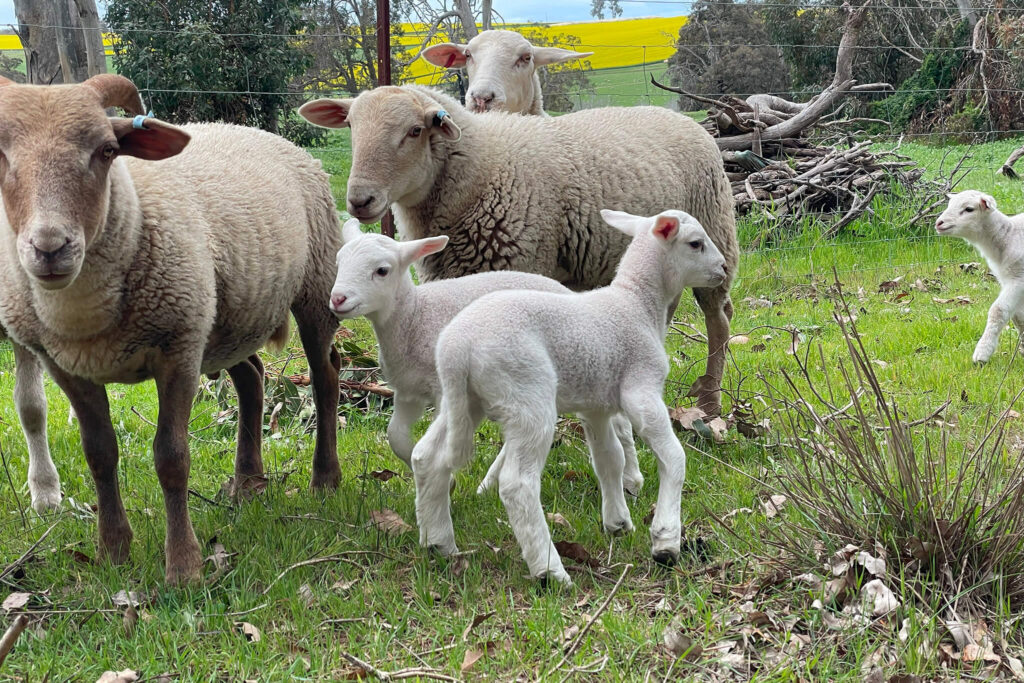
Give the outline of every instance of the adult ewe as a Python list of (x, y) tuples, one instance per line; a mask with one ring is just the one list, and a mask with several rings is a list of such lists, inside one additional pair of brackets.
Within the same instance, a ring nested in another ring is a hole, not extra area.
[(605, 207), (651, 216), (668, 207), (679, 207), (700, 221), (726, 260), (727, 277), (720, 285), (693, 290), (706, 318), (709, 348), (707, 371), (690, 390), (706, 413), (718, 413), (721, 407), (720, 388), (732, 309), (728, 290), (735, 274), (738, 254), (732, 196), (714, 140), (693, 120), (665, 109), (650, 107), (593, 109), (553, 118), (496, 113), (473, 115), (452, 98), (428, 87), (381, 87), (351, 99), (321, 99), (304, 104), (299, 113), (314, 124), (330, 127), (352, 127), (353, 160), (347, 195), (348, 212), (366, 224), (377, 221), (391, 205), (403, 240), (448, 235), (448, 248), (423, 260), (418, 271), (423, 280), (450, 278), (489, 270), (517, 270), (547, 275), (576, 290), (608, 285), (629, 239), (602, 221), (599, 211)]
[(331, 345), (336, 324), (325, 299), (334, 278), (332, 259), (340, 244), (338, 221), (325, 173), (308, 154), (270, 133), (220, 123), (178, 127), (150, 118), (107, 118), (103, 108), (116, 106), (140, 115), (143, 107), (135, 86), (122, 76), (100, 75), (74, 86), (25, 86), (0, 81), (0, 193), (0, 321), (14, 339), (36, 351), (78, 415), (83, 449), (97, 488), (100, 550), (115, 562), (126, 559), (132, 535), (117, 485), (118, 453), (104, 383), (156, 380), (159, 409), (153, 451), (167, 516), (166, 578), (172, 584), (199, 578), (202, 560), (187, 508), (189, 463), (188, 421), (200, 374), (227, 369), (240, 395), (239, 437), (235, 468), (239, 482), (261, 473), (262, 370), (255, 352), (268, 341), (285, 342), (290, 310), (295, 316), (313, 377), (318, 426), (312, 485), (335, 486), (339, 476), (336, 451), (337, 357)]
[(433, 65), (454, 69), (467, 69), (468, 85), (464, 102), (471, 111), (481, 112), (493, 110), (532, 115), (548, 116), (543, 108), (543, 98), (538, 67), (591, 56), (593, 52), (580, 53), (556, 47), (536, 47), (518, 32), (505, 30), (490, 30), (481, 32), (466, 44), (442, 43), (425, 48), (419, 55)]

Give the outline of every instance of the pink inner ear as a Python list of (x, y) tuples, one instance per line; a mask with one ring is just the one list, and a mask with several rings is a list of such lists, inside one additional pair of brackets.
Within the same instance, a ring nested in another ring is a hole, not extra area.
[(672, 237), (677, 232), (679, 227), (679, 223), (677, 219), (669, 216), (661, 216), (656, 221), (653, 231), (655, 235), (666, 241)]
[(450, 68), (454, 64), (456, 60), (456, 56), (454, 52), (451, 52), (448, 57), (445, 64), (445, 68)]
[(416, 256), (417, 260), (440, 250), (445, 245), (437, 242), (427, 242), (420, 247)]
[(347, 109), (334, 102), (327, 100), (321, 100), (308, 103), (301, 108), (301, 114), (310, 121), (319, 125), (330, 127), (342, 127), (346, 125), (347, 113)]
[(983, 210), (987, 210), (990, 208), (986, 199), (982, 198), (980, 200), (980, 206)]

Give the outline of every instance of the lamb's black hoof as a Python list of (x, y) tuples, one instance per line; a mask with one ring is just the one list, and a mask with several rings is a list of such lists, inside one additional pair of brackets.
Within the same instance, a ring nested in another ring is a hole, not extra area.
[(674, 553), (668, 550), (663, 550), (652, 553), (652, 557), (655, 562), (656, 563), (662, 566), (670, 567), (674, 566), (678, 563), (679, 557), (678, 553)]

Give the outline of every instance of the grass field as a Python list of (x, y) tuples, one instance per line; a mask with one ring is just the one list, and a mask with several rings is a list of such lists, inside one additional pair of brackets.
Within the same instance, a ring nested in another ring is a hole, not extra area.
[[(878, 202), (874, 213), (834, 241), (823, 241), (812, 223), (768, 249), (743, 253), (734, 295), (733, 333), (749, 339), (732, 347), (725, 381), (726, 405), (749, 401), (758, 417), (774, 420), (766, 438), (750, 440), (731, 430), (724, 443), (709, 443), (686, 432), (689, 467), (682, 508), (686, 548), (681, 565), (669, 571), (651, 563), (645, 522), (658, 488), (653, 458), (645, 446), (639, 457), (648, 484), (630, 506), (637, 531), (612, 541), (601, 532), (598, 492), (582, 442), (567, 422), (549, 457), (541, 491), (545, 509), (565, 519), (551, 526), (555, 540), (578, 542), (594, 558), (595, 569), (569, 560), (575, 589), (543, 589), (529, 579), (498, 497), (472, 493), (501, 444), (497, 430), (487, 426), (478, 438), (478, 459), (457, 477), (452, 510), (462, 557), (443, 561), (418, 548), (415, 530), (389, 533), (370, 522), (371, 511), (389, 509), (415, 525), (413, 481), (385, 444), (388, 405), (345, 405), (338, 443), (344, 476), (339, 491), (323, 497), (307, 491), (312, 443), (306, 411), (287, 416), (264, 444), (270, 483), (264, 495), (235, 507), (217, 494), (233, 468), (234, 396), (222, 402), (217, 383), (208, 382), (193, 407), (192, 520), (207, 555), (228, 554), (223, 570), (209, 562), (205, 585), (179, 590), (163, 585), (163, 509), (150, 453), (157, 407), (152, 384), (109, 387), (113, 419), (121, 446), (120, 482), (136, 537), (130, 563), (116, 568), (95, 560), (93, 488), (63, 396), (49, 384), (51, 446), (67, 500), (59, 512), (39, 518), (28, 507), (25, 448), (11, 400), (0, 400), (0, 569), (32, 549), (28, 560), (3, 578), (4, 590), (31, 593), (26, 609), (38, 615), (0, 670), (3, 680), (96, 680), (104, 670), (134, 669), (147, 680), (352, 680), (359, 672), (342, 654), (349, 653), (384, 671), (430, 666), (453, 678), (487, 680), (861, 680), (877, 663), (888, 681), (990, 676), (992, 668), (980, 659), (952, 672), (938, 648), (921, 646), (942, 636), (937, 599), (903, 595), (899, 613), (836, 632), (824, 611), (812, 607), (814, 592), (776, 571), (777, 552), (764, 540), (788, 513), (769, 519), (762, 506), (787, 458), (772, 407), (763, 401), (765, 381), (778, 386), (782, 372), (797, 374), (792, 338), (821, 358), (812, 376), (836, 379), (845, 344), (833, 316), (833, 268), (857, 311), (860, 337), (875, 360), (880, 381), (910, 419), (925, 417), (949, 398), (944, 424), (921, 427), (929, 439), (947, 439), (954, 453), (978, 440), (992, 406), (1001, 411), (1020, 387), (1015, 330), (1007, 330), (990, 365), (974, 367), (969, 358), (998, 287), (983, 269), (961, 269), (980, 257), (959, 240), (937, 238), (927, 225), (899, 230), (908, 210)], [(1019, 139), (975, 147), (966, 186), (989, 190), (1008, 214), (1024, 209), (1020, 185), (992, 173)], [(672, 332), (667, 343), (674, 364), (665, 394), (670, 406), (687, 406), (686, 388), (702, 372), (705, 347), (685, 334)], [(319, 151), (342, 205), (348, 164), (347, 136), (339, 135)], [(1020, 657), (1020, 620), (1007, 610), (994, 609), (988, 620)], [(305, 371), (297, 343), (280, 355), (265, 357), (272, 376)], [(363, 321), (349, 324), (348, 355), (373, 347), (371, 330)], [(11, 396), (14, 363), (9, 346), (0, 342), (0, 396)], [(668, 627), (691, 642), (689, 657), (676, 659), (662, 643)], [(947, 150), (913, 143), (903, 149), (934, 169)], [(746, 245), (771, 226), (745, 218), (739, 230)], [(704, 328), (694, 304), (685, 297), (676, 319)], [(634, 566), (589, 630), (584, 629), (628, 564)], [(132, 616), (114, 599), (118, 591), (136, 591), (140, 604)], [(578, 649), (562, 663), (563, 648), (584, 630)], [(899, 278), (901, 285), (883, 292), (878, 285)], [(906, 618), (906, 639), (896, 636)]]

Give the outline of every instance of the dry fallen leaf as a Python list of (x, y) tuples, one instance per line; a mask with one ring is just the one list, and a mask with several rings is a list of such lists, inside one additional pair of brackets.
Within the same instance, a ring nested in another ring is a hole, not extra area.
[(701, 645), (694, 642), (692, 637), (684, 633), (675, 619), (674, 622), (664, 629), (662, 636), (663, 643), (668, 651), (677, 657), (683, 656), (687, 659), (696, 659), (704, 651)]
[(300, 599), (307, 607), (311, 607), (317, 602), (310, 585), (307, 583), (303, 583), (298, 590), (298, 595)]
[(696, 420), (700, 420), (706, 416), (706, 413), (701, 409), (693, 407), (677, 407), (670, 410), (670, 418), (679, 423), (681, 429), (694, 431), (693, 422)]
[(395, 512), (389, 509), (371, 510), (370, 515), (371, 522), (380, 530), (391, 535), (400, 535), (407, 532), (412, 531), (412, 527), (408, 524)]
[(778, 514), (787, 501), (787, 497), (785, 495), (778, 494), (770, 496), (770, 500), (762, 501), (762, 505), (764, 509), (766, 517), (770, 519), (778, 515)]
[(139, 680), (139, 674), (132, 670), (126, 669), (120, 672), (108, 671), (104, 672), (97, 680), (96, 683), (133, 683)]
[(460, 669), (464, 673), (468, 671), (482, 658), (488, 654), (493, 654), (506, 646), (508, 643), (504, 641), (488, 641), (485, 643), (480, 643), (466, 651), (463, 662)]
[(346, 581), (344, 580), (339, 580), (332, 584), (331, 589), (332, 590), (340, 592), (346, 592), (352, 588), (358, 580), (354, 579)]
[(559, 513), (546, 513), (546, 516), (549, 523), (563, 526), (573, 531), (572, 525), (566, 520), (564, 516)]
[(369, 472), (369, 476), (382, 482), (386, 482), (395, 476), (397, 476), (397, 472), (395, 472), (389, 469), (382, 469)]
[(469, 635), (471, 634), (472, 630), (482, 623), (496, 614), (496, 611), (491, 611), (482, 613), (475, 614), (471, 621), (464, 630), (462, 636), (463, 642), (468, 642)]
[(9, 612), (13, 610), (17, 610), (23, 608), (28, 602), (33, 595), (31, 593), (23, 592), (12, 592), (3, 602), (0, 606), (4, 611)]
[(763, 298), (746, 297), (743, 301), (752, 309), (765, 308), (769, 308), (773, 306), (773, 302), (767, 299)]
[(897, 609), (900, 605), (900, 601), (891, 590), (879, 579), (874, 579), (863, 586), (861, 592), (862, 600), (871, 607), (873, 616), (878, 617), (883, 616)]
[(570, 559), (581, 564), (584, 564), (594, 569), (600, 568), (600, 562), (592, 557), (590, 553), (580, 544), (575, 542), (559, 541), (554, 543), (556, 549), (561, 557), (565, 559)]
[(238, 480), (233, 476), (229, 477), (221, 486), (220, 494), (231, 500), (238, 502), (245, 502), (265, 491), (269, 483), (269, 479), (262, 475), (254, 475), (250, 476), (246, 476)]
[(230, 568), (229, 559), (238, 553), (227, 553), (223, 544), (215, 541), (212, 545), (213, 553), (205, 559), (205, 562), (213, 563), (214, 569), (213, 575), (218, 577), (227, 572)]
[(744, 345), (748, 344), (750, 340), (748, 336), (744, 335), (734, 335), (727, 342), (728, 346), (740, 345)]
[(244, 635), (248, 642), (256, 643), (261, 641), (261, 632), (257, 627), (248, 622), (235, 622), (234, 625), (239, 632)]
[(144, 602), (148, 602), (148, 596), (135, 591), (128, 591), (122, 590), (112, 596), (112, 603), (118, 607), (140, 607)]

